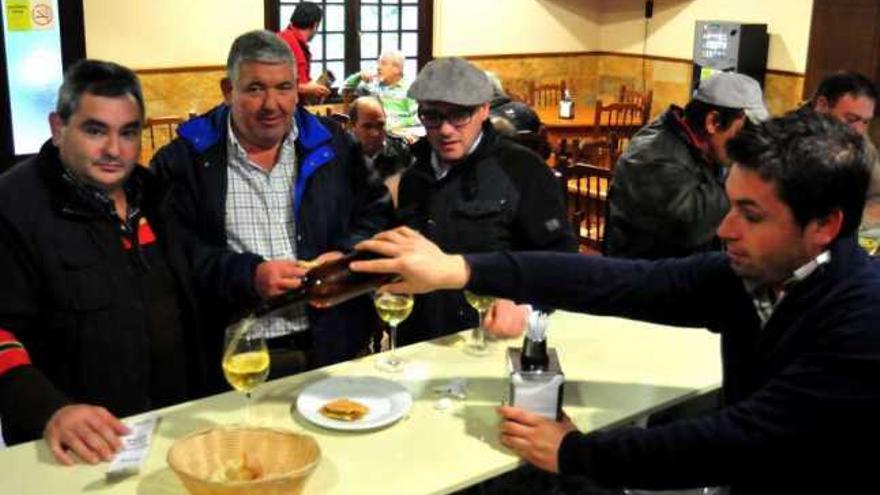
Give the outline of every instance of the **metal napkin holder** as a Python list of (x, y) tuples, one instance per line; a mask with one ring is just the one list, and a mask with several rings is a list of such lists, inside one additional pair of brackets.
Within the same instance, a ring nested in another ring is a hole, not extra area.
[(508, 348), (507, 354), (510, 377), (509, 405), (522, 408), (552, 420), (557, 420), (561, 419), (564, 386), (564, 375), (561, 369), (556, 351), (553, 347), (548, 349), (549, 362), (546, 370), (530, 371), (522, 369), (520, 357), (521, 353), (521, 348)]

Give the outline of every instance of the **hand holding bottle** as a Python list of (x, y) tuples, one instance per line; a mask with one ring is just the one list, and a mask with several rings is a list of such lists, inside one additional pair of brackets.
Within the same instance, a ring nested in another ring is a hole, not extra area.
[(264, 299), (281, 294), (290, 290), (298, 288), (301, 284), (301, 280), (308, 270), (293, 260), (267, 260), (258, 265), (255, 273), (254, 282), (255, 289), (262, 299)]

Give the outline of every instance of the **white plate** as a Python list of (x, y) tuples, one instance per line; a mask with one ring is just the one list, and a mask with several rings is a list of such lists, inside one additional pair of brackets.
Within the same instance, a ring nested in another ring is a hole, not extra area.
[[(364, 430), (382, 427), (397, 421), (411, 408), (413, 401), (412, 396), (402, 385), (388, 380), (375, 377), (332, 377), (313, 383), (301, 391), (297, 399), (297, 409), (302, 416), (311, 422), (327, 428), (341, 430)], [(369, 411), (361, 420), (351, 422), (332, 419), (320, 414), (319, 409), (328, 402), (340, 398), (347, 398), (361, 403), (369, 407)]]

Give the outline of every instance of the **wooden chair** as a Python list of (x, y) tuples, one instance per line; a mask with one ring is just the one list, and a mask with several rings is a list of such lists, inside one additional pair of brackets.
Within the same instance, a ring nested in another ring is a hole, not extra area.
[(183, 118), (176, 116), (163, 116), (161, 117), (151, 117), (146, 119), (145, 126), (142, 136), (142, 148), (140, 158), (141, 164), (147, 164), (157, 150), (174, 139), (176, 135), (176, 130), (179, 124), (183, 122)]
[(646, 125), (650, 120), (653, 94), (653, 90), (648, 90), (643, 92), (627, 88), (626, 85), (621, 85), (619, 97), (619, 103), (633, 103), (640, 106), (642, 109), (642, 120)]
[(593, 127), (595, 135), (600, 136), (606, 135), (610, 131), (615, 131), (629, 133), (630, 135), (634, 134), (646, 123), (643, 119), (643, 112), (639, 105), (632, 103), (617, 103), (603, 104), (601, 100), (598, 100), (596, 106)]
[(601, 253), (603, 241), (607, 203), (607, 194), (610, 187), (612, 172), (608, 169), (581, 162), (572, 162), (561, 169), (565, 185), (566, 212), (580, 246), (588, 250)]
[(557, 105), (562, 98), (566, 85), (563, 79), (557, 84), (552, 83), (546, 84), (531, 85), (531, 101), (530, 105), (534, 107), (552, 107)]

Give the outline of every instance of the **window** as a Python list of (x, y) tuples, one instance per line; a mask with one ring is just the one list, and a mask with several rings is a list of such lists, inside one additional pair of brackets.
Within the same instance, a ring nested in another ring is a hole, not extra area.
[[(362, 70), (375, 68), (379, 55), (389, 49), (399, 49), (405, 54), (404, 78), (413, 81), (419, 68), (429, 61), (431, 57), (433, 0), (312, 0), (322, 8), (324, 16), (318, 32), (310, 43), (312, 57), (311, 74), (313, 79), (325, 69), (333, 73), (339, 85), (346, 76)], [(265, 0), (267, 29), (276, 30), (285, 29), (299, 0)]]

